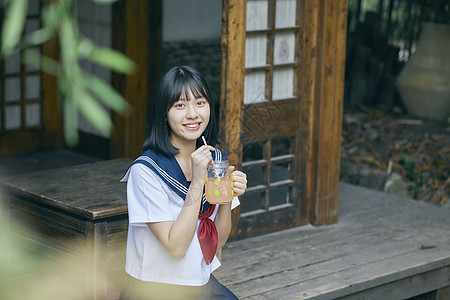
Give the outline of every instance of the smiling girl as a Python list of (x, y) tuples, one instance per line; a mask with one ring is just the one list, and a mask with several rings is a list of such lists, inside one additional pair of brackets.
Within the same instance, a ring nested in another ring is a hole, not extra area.
[(231, 167), (233, 182), (234, 197), (231, 203), (212, 205), (205, 200), (204, 187), (207, 175), (207, 164), (213, 160), (226, 160), (225, 154), (212, 146), (202, 144), (202, 135), (213, 146), (216, 141), (216, 127), (213, 107), (208, 83), (195, 69), (185, 66), (171, 68), (163, 77), (158, 86), (154, 104), (153, 114), (149, 119), (146, 139), (144, 143), (144, 152), (130, 167), (122, 180), (127, 182), (127, 195), (129, 222), (125, 271), (129, 275), (120, 299), (237, 299), (235, 295), (215, 279), (211, 273), (221, 265), (215, 254), (216, 250), (224, 246), (231, 231), (231, 210), (239, 205), (238, 197), (245, 192), (247, 181), (245, 174)]

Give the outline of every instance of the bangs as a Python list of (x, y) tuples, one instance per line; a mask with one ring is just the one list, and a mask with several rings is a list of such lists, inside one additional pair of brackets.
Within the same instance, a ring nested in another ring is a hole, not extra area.
[(173, 82), (172, 87), (169, 91), (170, 91), (170, 95), (168, 95), (168, 111), (172, 106), (173, 104), (181, 99), (190, 100), (186, 98), (186, 91), (190, 90), (195, 99), (203, 98), (207, 100), (211, 104), (210, 88), (207, 82), (202, 78), (195, 73), (187, 72), (180, 68), (173, 78)]

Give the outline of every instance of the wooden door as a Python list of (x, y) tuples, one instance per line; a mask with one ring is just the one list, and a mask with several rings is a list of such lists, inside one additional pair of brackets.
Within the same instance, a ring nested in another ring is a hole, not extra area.
[[(25, 64), (24, 57), (24, 52), (18, 52), (0, 61), (0, 155), (7, 155), (24, 153), (56, 147), (60, 142), (61, 132), (61, 116), (58, 106), (58, 99), (57, 86), (55, 78), (44, 73), (30, 65)], [(30, 1), (28, 8), (25, 30), (26, 34), (40, 28), (40, 1)], [(51, 41), (38, 48), (33, 49), (51, 57), (55, 57), (54, 45), (55, 41)], [(4, 18), (5, 11), (0, 10), (0, 18)]]
[(320, 225), (337, 221), (337, 198), (340, 143), (340, 123), (342, 112), (342, 105), (345, 51), (346, 1), (323, 0), (319, 1), (297, 0), (224, 0), (222, 39), (222, 60), (221, 129), (222, 147), (229, 153), (229, 159), (248, 175), (248, 190), (241, 200), (240, 212), (234, 213), (235, 225), (232, 235), (239, 238), (309, 223)]

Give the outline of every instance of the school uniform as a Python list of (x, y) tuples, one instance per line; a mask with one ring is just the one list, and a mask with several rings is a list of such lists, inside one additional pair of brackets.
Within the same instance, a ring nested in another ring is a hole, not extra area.
[[(130, 167), (121, 181), (127, 183), (127, 197), (129, 220), (125, 270), (130, 277), (121, 299), (214, 299), (213, 293), (225, 294), (224, 298), (217, 294), (218, 299), (237, 299), (229, 290), (215, 280), (211, 273), (219, 267), (220, 263), (214, 253), (209, 253), (205, 250), (210, 244), (209, 238), (202, 238), (206, 229), (210, 235), (216, 229), (213, 224), (219, 205), (212, 206), (206, 200), (203, 193), (200, 213), (202, 218), (197, 221), (197, 227), (193, 238), (183, 258), (175, 258), (169, 254), (149, 229), (146, 223), (157, 222), (175, 221), (180, 213), (183, 206), (185, 197), (190, 185), (175, 158), (163, 156), (147, 149)], [(224, 153), (216, 149), (213, 153), (213, 158), (217, 160), (226, 159)], [(231, 206), (231, 210), (240, 204), (238, 198), (234, 196)], [(145, 290), (144, 295), (131, 295), (139, 289)], [(199, 227), (202, 232), (199, 239)]]

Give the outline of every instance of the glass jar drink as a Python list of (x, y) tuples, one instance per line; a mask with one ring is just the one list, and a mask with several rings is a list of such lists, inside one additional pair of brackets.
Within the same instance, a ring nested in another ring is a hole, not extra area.
[(205, 189), (206, 199), (209, 203), (214, 204), (227, 203), (231, 202), (232, 198), (234, 197), (233, 184), (229, 167), (229, 163), (227, 159), (222, 161), (218, 161), (210, 162), (207, 168), (207, 179), (205, 185)]

